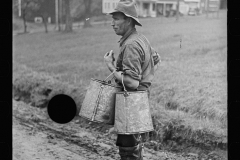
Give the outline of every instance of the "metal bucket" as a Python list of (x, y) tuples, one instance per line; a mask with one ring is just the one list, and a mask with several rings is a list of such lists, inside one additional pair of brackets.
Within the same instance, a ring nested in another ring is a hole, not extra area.
[(122, 87), (113, 85), (114, 84), (110, 84), (105, 80), (103, 81), (95, 79), (91, 79), (91, 81), (84, 100), (82, 104), (79, 116), (89, 119), (90, 121), (97, 122), (102, 122), (107, 124), (112, 125), (114, 124), (115, 104), (115, 98), (116, 92), (122, 91)]
[(119, 134), (133, 134), (149, 132), (153, 130), (154, 130), (150, 111), (148, 96), (148, 92), (146, 91), (141, 91), (127, 92), (123, 84), (124, 90), (125, 91), (116, 93), (115, 114), (115, 119), (114, 128), (117, 132)]

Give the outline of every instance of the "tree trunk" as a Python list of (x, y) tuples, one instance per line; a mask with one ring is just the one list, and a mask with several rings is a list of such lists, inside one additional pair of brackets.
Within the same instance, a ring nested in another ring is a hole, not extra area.
[(62, 15), (62, 0), (59, 0), (58, 7), (58, 31), (61, 31)]
[(70, 10), (70, 0), (65, 0), (66, 14), (66, 23), (65, 32), (71, 32), (72, 30), (72, 20)]
[(44, 16), (42, 16), (44, 26), (45, 28), (45, 33), (48, 33), (47, 24), (48, 23), (47, 20), (47, 16), (42, 15)]
[(92, 26), (90, 22), (89, 18), (91, 15), (91, 6), (92, 0), (84, 0), (85, 8), (85, 16), (84, 27), (83, 25), (84, 28), (91, 27)]
[(47, 22), (44, 22), (45, 29), (45, 33), (48, 33), (47, 24)]
[(26, 10), (24, 8), (22, 11), (22, 15), (24, 28), (24, 33), (27, 33), (27, 29), (26, 18)]

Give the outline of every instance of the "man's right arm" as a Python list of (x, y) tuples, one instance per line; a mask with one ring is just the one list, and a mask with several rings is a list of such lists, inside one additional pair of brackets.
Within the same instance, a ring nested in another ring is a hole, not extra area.
[(115, 77), (117, 81), (122, 83), (122, 77), (123, 79), (123, 83), (128, 87), (132, 89), (136, 89), (139, 85), (139, 81), (135, 79), (134, 79), (130, 76), (126, 74), (125, 74), (121, 71), (119, 71), (117, 72), (115, 67), (113, 66), (109, 68), (111, 72), (114, 72), (114, 77)]
[(151, 47), (152, 51), (152, 55), (154, 63), (154, 70), (156, 70), (159, 66), (161, 62), (161, 58), (159, 54), (160, 53), (158, 53), (152, 48)]

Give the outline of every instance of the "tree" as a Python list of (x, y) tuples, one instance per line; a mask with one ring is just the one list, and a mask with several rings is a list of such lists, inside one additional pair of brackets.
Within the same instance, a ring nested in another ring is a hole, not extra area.
[(91, 26), (91, 21), (89, 19), (93, 16), (98, 16), (102, 14), (102, 1), (100, 0), (72, 0), (71, 7), (71, 14), (73, 19), (80, 22), (80, 21), (84, 22), (83, 27), (87, 27)]
[(58, 19), (58, 25), (57, 28), (58, 26), (58, 31), (61, 31), (62, 29), (61, 30), (62, 26), (61, 28), (63, 13), (63, 0), (58, 0), (57, 4), (58, 2), (57, 6), (58, 4), (58, 14), (57, 12), (58, 16), (57, 15)]
[(47, 25), (48, 21), (47, 19), (48, 15), (46, 12), (42, 13), (41, 15), (44, 25), (45, 29), (45, 33), (48, 33)]
[(72, 30), (72, 22), (71, 11), (70, 4), (71, 0), (65, 0), (65, 4), (66, 18), (66, 23), (65, 32), (71, 32)]
[(227, 9), (227, 0), (221, 0), (220, 3), (220, 9)]
[(29, 16), (31, 13), (31, 11), (39, 9), (40, 5), (40, 2), (41, 4), (42, 0), (14, 0), (14, 7), (17, 7), (21, 9), (21, 16), (23, 20), (24, 32), (25, 33), (27, 33), (27, 25), (26, 20), (28, 15)]
[(54, 7), (56, 7), (55, 4), (56, 6), (55, 2), (57, 1), (53, 0), (49, 1), (50, 0), (41, 0), (40, 8), (36, 11), (38, 12), (35, 12), (35, 15), (40, 17), (42, 18), (42, 22), (44, 26), (45, 30), (45, 33), (48, 33), (48, 21), (50, 17), (50, 21), (51, 19), (51, 11), (49, 11), (53, 9), (52, 7), (56, 8)]
[(84, 0), (85, 10), (85, 15), (84, 28), (89, 27), (91, 27), (90, 20), (89, 22), (89, 18), (91, 15), (91, 8), (92, 0)]

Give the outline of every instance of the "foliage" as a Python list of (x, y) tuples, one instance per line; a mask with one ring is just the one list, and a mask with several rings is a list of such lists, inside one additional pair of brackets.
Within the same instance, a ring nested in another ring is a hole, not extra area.
[(39, 9), (40, 5), (43, 0), (23, 0), (19, 1), (21, 2), (21, 4), (18, 3), (20, 2), (16, 0), (13, 1), (13, 7), (15, 8), (14, 11), (15, 9), (15, 13), (17, 9), (20, 4), (21, 6), (21, 16), (23, 20), (24, 26), (24, 33), (28, 32), (27, 31), (27, 26), (26, 21), (27, 17), (31, 15), (32, 11), (37, 10)]
[[(23, 13), (22, 15), (23, 17), (25, 13), (26, 15), (24, 16), (30, 16), (31, 12), (31, 11), (36, 10), (38, 10), (40, 6), (41, 2), (45, 1), (43, 0), (21, 0), (21, 8)], [(18, 9), (19, 4), (18, 2), (20, 1), (16, 0), (13, 0), (13, 5), (16, 10)]]
[[(76, 20), (78, 19), (83, 20), (85, 18), (86, 8), (85, 3), (84, 5), (84, 0), (72, 0), (71, 8), (71, 12), (72, 18), (73, 16)], [(89, 0), (88, 4), (90, 8), (90, 12), (89, 10), (90, 16), (96, 16), (101, 14), (102, 12), (102, 1), (96, 0), (91, 0), (91, 4)]]
[(14, 71), (15, 73), (13, 79), (13, 95), (14, 99), (19, 100), (21, 100), (27, 103), (29, 103), (33, 106), (42, 108), (47, 106), (48, 101), (55, 95), (58, 94), (66, 94), (72, 97), (74, 100), (77, 106), (77, 115), (79, 111), (84, 97), (84, 90), (85, 89), (80, 86), (76, 86), (58, 81), (57, 78), (54, 78), (46, 74), (42, 73), (38, 73), (33, 71), (25, 66), (21, 65), (15, 65), (14, 67)]
[(96, 0), (73, 0), (71, 6), (71, 14), (75, 22), (76, 21), (83, 21), (85, 27), (90, 27), (91, 25), (91, 17), (98, 16), (102, 14), (102, 1)]
[(85, 14), (84, 28), (91, 27), (90, 20), (89, 22), (89, 18), (91, 15), (91, 8), (92, 0), (84, 0), (85, 9), (85, 13), (84, 16)]
[[(159, 142), (154, 146), (159, 145), (160, 145), (160, 149), (169, 149), (173, 150), (180, 151), (184, 150), (190, 146), (199, 148), (203, 150), (206, 150), (211, 151), (217, 149), (215, 148), (219, 148), (223, 150), (227, 150), (227, 136), (223, 134), (218, 134), (215, 132), (213, 132), (206, 128), (203, 128), (195, 129), (190, 126), (187, 126), (183, 119), (173, 118), (171, 118), (167, 121), (153, 116), (154, 128), (155, 130), (153, 131), (151, 139), (157, 141), (155, 142)], [(171, 142), (176, 143), (175, 145), (171, 144), (168, 143)]]
[(71, 10), (70, 5), (72, 2), (72, 0), (65, 0), (64, 3), (65, 1), (64, 6), (65, 4), (66, 16), (66, 23), (65, 32), (71, 32), (72, 30), (72, 23)]

